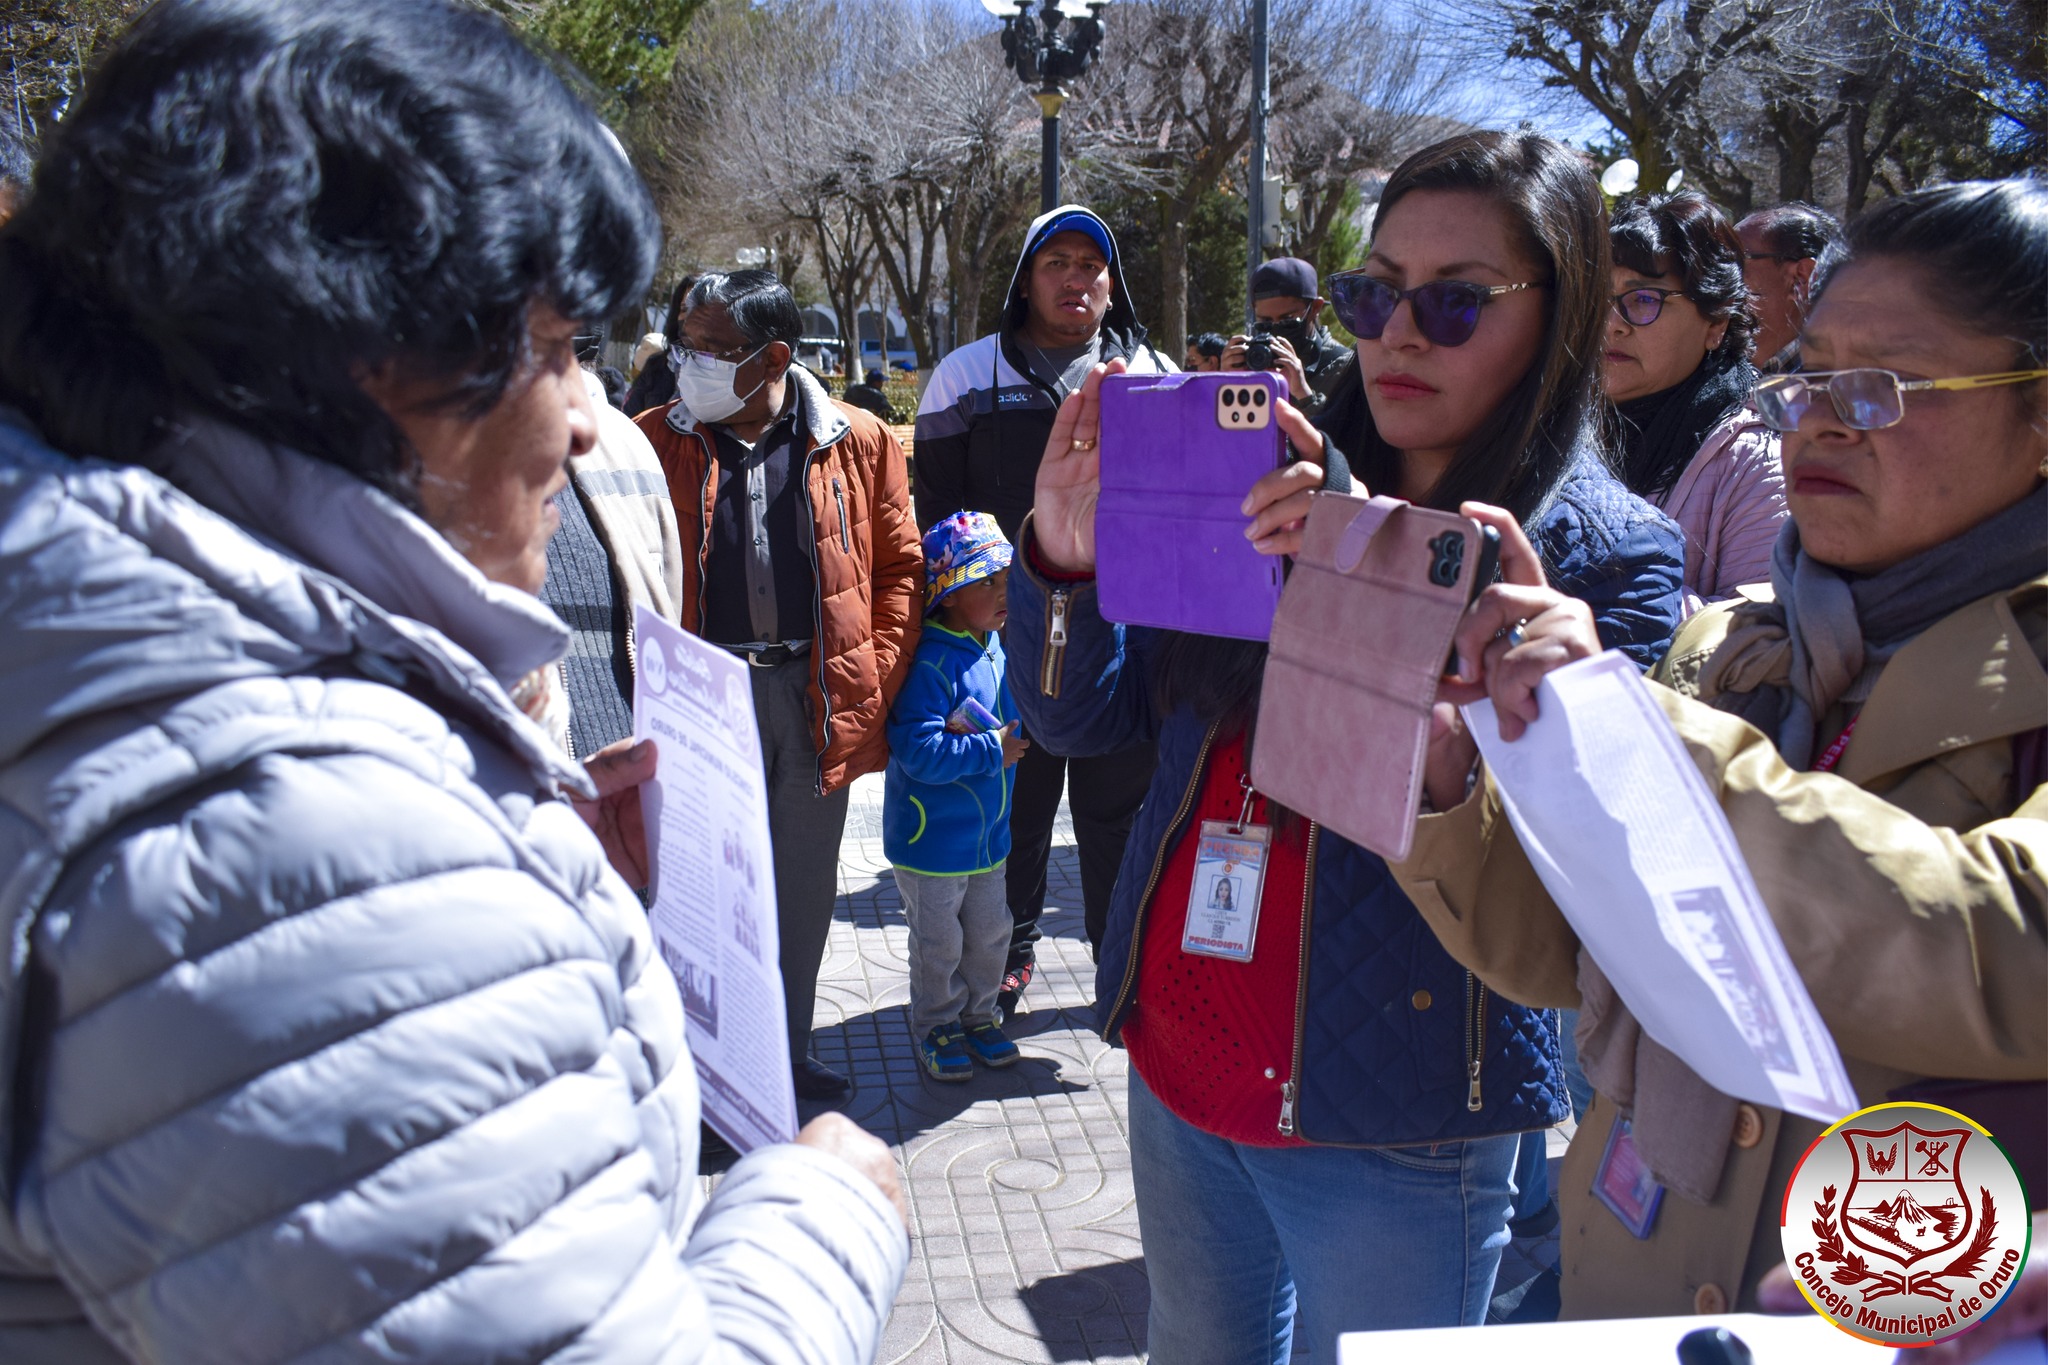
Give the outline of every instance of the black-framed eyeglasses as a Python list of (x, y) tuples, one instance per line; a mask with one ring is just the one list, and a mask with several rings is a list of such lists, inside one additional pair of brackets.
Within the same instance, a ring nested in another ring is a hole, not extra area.
[(1777, 375), (1760, 382), (1753, 393), (1758, 411), (1768, 425), (1779, 431), (1796, 431), (1820, 394), (1826, 394), (1839, 420), (1853, 430), (1879, 430), (1898, 424), (1904, 416), (1903, 393), (1911, 391), (1965, 391), (2015, 384), (2048, 377), (2048, 368), (1925, 380), (1905, 380), (1893, 371), (1876, 368), (1861, 368), (1836, 371)]
[(1484, 285), (1460, 280), (1436, 280), (1402, 291), (1389, 283), (1357, 269), (1332, 275), (1328, 281), (1333, 311), (1348, 330), (1361, 339), (1379, 339), (1402, 301), (1410, 302), (1417, 329), (1433, 344), (1449, 347), (1461, 346), (1474, 334), (1482, 307), (1500, 295), (1540, 286), (1544, 282), (1524, 282), (1506, 285)]
[(1688, 297), (1683, 290), (1648, 287), (1641, 287), (1620, 292), (1613, 296), (1612, 303), (1617, 313), (1632, 326), (1642, 327), (1654, 324), (1661, 314), (1666, 300), (1671, 297)]

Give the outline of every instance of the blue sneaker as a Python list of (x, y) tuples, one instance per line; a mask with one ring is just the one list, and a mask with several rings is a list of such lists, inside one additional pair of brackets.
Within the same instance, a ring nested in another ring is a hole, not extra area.
[(920, 1043), (918, 1051), (922, 1067), (936, 1080), (955, 1083), (968, 1081), (972, 1077), (973, 1067), (962, 1035), (956, 1025), (935, 1027)]
[(1016, 1046), (1003, 1033), (994, 1021), (965, 1028), (964, 1037), (966, 1049), (974, 1059), (991, 1068), (1003, 1068), (1014, 1064), (1020, 1055)]

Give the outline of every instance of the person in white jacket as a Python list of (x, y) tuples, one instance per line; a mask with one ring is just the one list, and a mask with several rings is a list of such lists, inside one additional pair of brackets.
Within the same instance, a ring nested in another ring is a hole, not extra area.
[(441, 0), (160, 0), (108, 54), (45, 153), (34, 196), (0, 236), (0, 891), (0, 1358), (10, 1365), (274, 1361), (869, 1362), (909, 1252), (898, 1171), (886, 1147), (836, 1115), (736, 1163), (708, 1203), (697, 1195), (698, 1098), (678, 992), (619, 868), (645, 858), (629, 817), (652, 756), (644, 747), (584, 771), (529, 718), (568, 632), (535, 597), (568, 460), (590, 452), (597, 428), (572, 350), (578, 328), (639, 301), (658, 253), (653, 206), (598, 122), (498, 18)]

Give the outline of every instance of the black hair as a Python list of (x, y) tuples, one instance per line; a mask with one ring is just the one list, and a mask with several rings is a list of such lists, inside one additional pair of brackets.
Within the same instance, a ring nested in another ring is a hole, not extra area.
[(431, 383), (449, 409), (488, 412), (530, 363), (530, 312), (543, 305), (581, 323), (612, 317), (642, 299), (658, 250), (658, 222), (649, 195), (596, 118), (500, 18), (448, 0), (158, 0), (109, 52), (41, 155), (33, 195), (0, 235), (0, 400), (21, 407), (62, 450), (138, 463), (181, 412), (202, 411), (346, 469), (412, 503), (418, 455), (359, 381), (388, 367), (397, 379)]
[(678, 280), (671, 294), (664, 335), (668, 346), (680, 346), (684, 344), (681, 329), (682, 317), (689, 292), (696, 285), (699, 275), (687, 274)]
[[(1503, 506), (1526, 525), (1542, 510), (1596, 428), (1603, 340), (1612, 292), (1606, 210), (1597, 184), (1584, 157), (1560, 143), (1535, 133), (1487, 131), (1456, 136), (1419, 151), (1400, 165), (1388, 181), (1374, 214), (1375, 235), (1407, 193), (1424, 190), (1465, 190), (1491, 197), (1507, 211), (1512, 230), (1545, 288), (1546, 329), (1537, 360), (1452, 459), (1427, 501), (1431, 508), (1454, 511), (1466, 499)], [(1352, 471), (1370, 488), (1398, 488), (1402, 482), (1399, 455), (1378, 436), (1361, 391), (1354, 411), (1362, 415), (1364, 440), (1340, 433), (1340, 447), (1352, 456)]]
[(1221, 357), (1227, 347), (1227, 340), (1217, 332), (1204, 332), (1194, 338), (1192, 345), (1197, 354), (1209, 358)]
[(1819, 260), (1830, 247), (1842, 242), (1842, 227), (1835, 217), (1817, 206), (1803, 201), (1792, 201), (1749, 214), (1737, 227), (1753, 227), (1760, 233), (1770, 253), (1792, 260)]
[(710, 303), (724, 306), (737, 331), (753, 346), (761, 346), (779, 341), (794, 349), (804, 333), (801, 313), (789, 288), (771, 270), (745, 269), (727, 273), (714, 271), (699, 277), (687, 295), (685, 309)]
[(1703, 195), (1693, 190), (1631, 198), (1616, 207), (1609, 230), (1613, 263), (1647, 277), (1677, 276), (1685, 296), (1711, 322), (1727, 322), (1727, 328), (1716, 354), (1738, 360), (1748, 355), (1759, 320), (1744, 278), (1742, 244), (1728, 218)]
[[(1816, 302), (1841, 266), (1875, 257), (1895, 258), (1919, 266), (1938, 287), (1928, 297), (1966, 327), (1986, 335), (2008, 338), (2014, 345), (2013, 369), (2048, 368), (2048, 185), (2033, 177), (1954, 183), (1926, 188), (1880, 202), (1851, 222), (1843, 242), (1823, 256), (1812, 291)], [(2022, 392), (2040, 392), (2039, 384), (2024, 386)]]

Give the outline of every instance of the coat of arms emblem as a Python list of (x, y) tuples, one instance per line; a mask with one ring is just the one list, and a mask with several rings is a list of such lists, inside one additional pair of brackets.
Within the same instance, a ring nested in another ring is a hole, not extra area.
[[(1907, 1122), (1882, 1132), (1845, 1128), (1835, 1135), (1848, 1146), (1853, 1173), (1842, 1200), (1841, 1231), (1846, 1240), (1871, 1255), (1910, 1271), (1924, 1261), (1964, 1244), (1978, 1222), (1959, 1176), (1963, 1148), (1975, 1134), (1962, 1128), (1931, 1131)], [(1937, 1285), (1938, 1297), (1948, 1297)]]
[(1853, 1335), (1903, 1345), (1941, 1340), (1972, 1325), (2003, 1298), (2025, 1262), (2025, 1194), (2007, 1156), (1986, 1131), (1960, 1114), (1926, 1104), (1896, 1103), (1863, 1110), (1831, 1128), (1810, 1148), (1795, 1171), (1786, 1204), (1785, 1249), (1788, 1263), (1814, 1307)]

